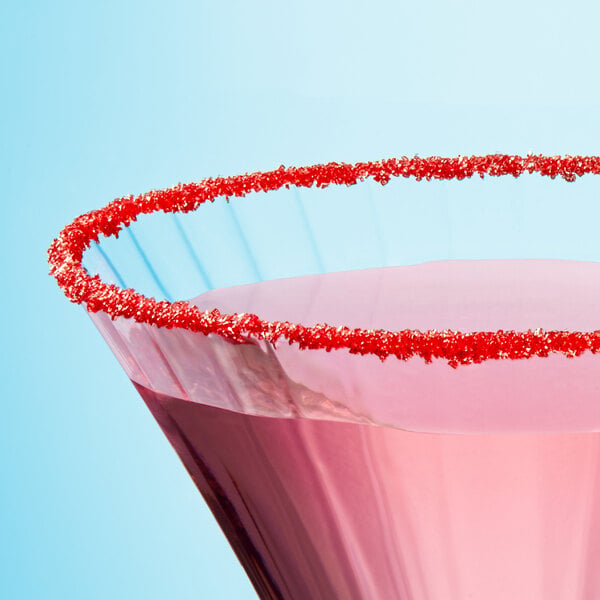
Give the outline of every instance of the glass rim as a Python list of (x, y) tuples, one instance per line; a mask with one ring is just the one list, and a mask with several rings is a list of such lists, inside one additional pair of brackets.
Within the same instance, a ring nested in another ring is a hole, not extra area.
[(161, 211), (167, 213), (195, 211), (201, 204), (221, 198), (242, 197), (252, 192), (267, 192), (289, 187), (324, 188), (332, 184), (351, 186), (370, 178), (384, 186), (393, 177), (413, 178), (419, 181), (465, 179), (477, 174), (481, 177), (511, 175), (515, 178), (526, 172), (572, 181), (586, 173), (600, 175), (600, 156), (495, 155), (479, 156), (393, 158), (369, 162), (320, 164), (302, 167), (280, 167), (276, 170), (225, 177), (208, 178), (201, 181), (119, 198), (102, 208), (79, 216), (63, 229), (48, 250), (49, 271), (70, 301), (85, 305), (89, 312), (105, 312), (113, 319), (119, 317), (130, 318), (139, 323), (168, 328), (179, 328), (207, 335), (213, 333), (235, 343), (244, 343), (250, 338), (268, 341), (274, 345), (283, 338), (290, 344), (297, 343), (301, 349), (323, 350), (346, 349), (352, 354), (373, 355), (383, 360), (390, 356), (405, 360), (418, 356), (430, 364), (434, 358), (444, 359), (453, 367), (496, 359), (521, 359), (560, 353), (568, 357), (578, 356), (587, 350), (600, 353), (600, 329), (592, 332), (534, 330), (465, 332), (450, 330), (373, 330), (321, 324), (310, 326), (285, 321), (267, 321), (252, 313), (222, 313), (217, 309), (202, 311), (187, 301), (160, 301), (137, 292), (103, 282), (98, 275), (90, 275), (83, 266), (83, 254), (100, 236), (115, 237), (141, 215)]

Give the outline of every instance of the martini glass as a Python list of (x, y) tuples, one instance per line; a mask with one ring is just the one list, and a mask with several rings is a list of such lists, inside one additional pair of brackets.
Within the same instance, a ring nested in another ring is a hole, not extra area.
[(83, 304), (182, 461), (215, 516), (261, 598), (286, 599), (591, 599), (600, 597), (600, 311), (600, 269), (595, 222), (600, 158), (489, 155), (480, 157), (394, 159), (350, 165), (336, 163), (214, 179), (121, 199), (79, 218), (64, 229), (49, 251), (52, 272), (70, 300)]

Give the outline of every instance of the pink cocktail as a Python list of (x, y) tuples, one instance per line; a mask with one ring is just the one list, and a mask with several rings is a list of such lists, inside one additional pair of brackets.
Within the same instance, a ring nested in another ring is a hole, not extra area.
[[(287, 180), (282, 171), (219, 182), (209, 189), (193, 186), (119, 202), (98, 216), (86, 215), (54, 245), (51, 255), (55, 275), (72, 299), (86, 302), (93, 319), (190, 473), (262, 598), (485, 599), (592, 599), (600, 597), (600, 375), (599, 363), (600, 263), (570, 260), (460, 260), (317, 274), (214, 289), (187, 303), (160, 303), (94, 279), (77, 269), (86, 240), (98, 233), (113, 234), (117, 216), (126, 226), (135, 210), (190, 210), (203, 194), (244, 194), (252, 185), (272, 189), (285, 185), (309, 185), (311, 172), (288, 172)], [(412, 159), (401, 164), (363, 163), (357, 176), (384, 179), (390, 169), (417, 169), (416, 175), (451, 178), (469, 171), (496, 174), (554, 170), (565, 178), (600, 171), (600, 160), (487, 157), (476, 159)], [(357, 173), (331, 166), (314, 168), (321, 182), (351, 183)]]

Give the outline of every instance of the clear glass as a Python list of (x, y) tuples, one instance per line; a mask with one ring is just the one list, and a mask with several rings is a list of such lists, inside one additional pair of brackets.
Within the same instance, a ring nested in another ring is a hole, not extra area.
[[(587, 352), (573, 359), (559, 354), (522, 360), (494, 360), (453, 368), (444, 361), (380, 359), (339, 350), (304, 350), (283, 341), (276, 344), (250, 339), (241, 344), (180, 329), (160, 328), (97, 312), (93, 320), (160, 425), (213, 512), (261, 598), (310, 599), (470, 598), (591, 599), (600, 597), (600, 403), (600, 357)], [(448, 181), (391, 180), (385, 187), (368, 181), (355, 186), (283, 190), (201, 205), (193, 214), (155, 214), (141, 217), (117, 238), (101, 239), (84, 255), (85, 268), (103, 279), (159, 299), (188, 299), (202, 309), (256, 314), (265, 320), (395, 330), (523, 331), (529, 329), (592, 331), (600, 329), (600, 252), (597, 237), (599, 179), (589, 174), (572, 182), (526, 174), (522, 176)]]

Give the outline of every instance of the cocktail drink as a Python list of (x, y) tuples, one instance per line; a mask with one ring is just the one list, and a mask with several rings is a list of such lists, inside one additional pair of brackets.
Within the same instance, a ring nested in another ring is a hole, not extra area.
[[(254, 260), (255, 277), (235, 279), (179, 301), (155, 300), (126, 287), (122, 271), (101, 245), (94, 246), (84, 270), (83, 253), (100, 234), (113, 235), (140, 214), (161, 211), (165, 220), (152, 234), (172, 228), (185, 255), (158, 274), (140, 235), (131, 234), (129, 244), (166, 298), (169, 273), (180, 269), (183, 282), (215, 279), (191, 229), (168, 213), (195, 211), (204, 201), (290, 187), (290, 198), (303, 187), (358, 184), (369, 177), (382, 184), (392, 177), (445, 180), (481, 175), (548, 175), (571, 181), (579, 175), (600, 173), (600, 158), (494, 157), (403, 159), (353, 165), (328, 165), (217, 179), (124, 199), (82, 217), (66, 228), (50, 250), (51, 270), (71, 300), (83, 303), (186, 467), (218, 521), (261, 598), (436, 599), (592, 599), (600, 597), (600, 335), (600, 263), (566, 256), (495, 256), (491, 259), (391, 260), (389, 249), (382, 260), (330, 269), (336, 255), (315, 234), (315, 225), (299, 213), (317, 267), (291, 269), (290, 277), (264, 277), (266, 263)], [(407, 228), (373, 200), (360, 216), (360, 231), (369, 231), (366, 221), (378, 213), (368, 246), (385, 245), (387, 226), (402, 237)], [(234, 218), (241, 255), (256, 255), (246, 229)], [(346, 241), (361, 243), (346, 230)], [(194, 276), (186, 272), (186, 265), (195, 265)]]

